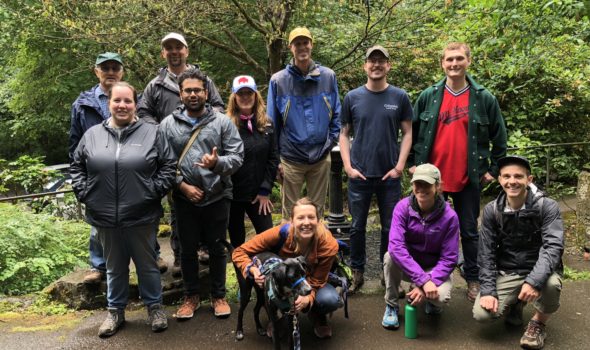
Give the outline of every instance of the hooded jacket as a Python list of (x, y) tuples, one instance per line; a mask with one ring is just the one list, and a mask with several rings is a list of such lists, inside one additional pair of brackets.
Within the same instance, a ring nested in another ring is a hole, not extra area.
[[(137, 109), (138, 116), (151, 123), (158, 124), (167, 116), (171, 114), (176, 109), (182, 106), (179, 92), (180, 92), (177, 78), (171, 75), (166, 67), (160, 69), (158, 75), (148, 83), (141, 96)], [(207, 88), (208, 92), (207, 101), (212, 106), (219, 111), (223, 113), (225, 106), (213, 81), (207, 76)], [(199, 69), (199, 65), (188, 65), (187, 69)]]
[(506, 195), (503, 190), (496, 199), (485, 206), (483, 213), (478, 252), (478, 264), (480, 268), (479, 276), (482, 296), (490, 295), (497, 298), (496, 279), (499, 273), (526, 275), (525, 282), (540, 291), (553, 273), (563, 273), (563, 267), (561, 259), (564, 248), (564, 237), (563, 224), (559, 207), (555, 201), (547, 197), (533, 185), (529, 185), (524, 209), (505, 213), (506, 201)]
[(341, 107), (335, 73), (330, 69), (313, 62), (307, 75), (304, 75), (294, 64), (288, 64), (286, 68), (274, 74), (271, 78), (269, 85), (267, 104), (268, 113), (274, 124), (278, 140), (278, 148), (280, 156), (292, 162), (303, 164), (315, 164), (326, 156), (337, 142), (340, 130), (340, 119)]
[[(243, 144), (236, 127), (226, 115), (213, 110), (210, 105), (206, 105), (204, 114), (194, 127), (186, 114), (184, 106), (176, 110), (162, 121), (160, 128), (160, 132), (169, 142), (175, 157), (177, 161), (195, 129), (201, 128), (196, 139), (178, 166), (179, 172), (176, 178), (177, 187), (183, 181), (204, 191), (204, 198), (194, 205), (201, 207), (215, 202), (223, 198), (232, 199), (232, 188), (231, 175), (239, 169), (243, 161)], [(211, 153), (214, 147), (217, 147), (218, 157), (217, 163), (212, 170), (195, 165), (206, 154)], [(175, 195), (188, 200), (181, 191), (176, 188)]]
[(73, 155), (73, 161), (70, 168), (73, 189), (79, 201), (86, 205), (86, 219), (91, 226), (107, 228), (137, 226), (156, 222), (162, 215), (161, 199), (168, 192), (174, 181), (174, 170), (175, 162), (168, 142), (158, 135), (157, 126), (139, 120), (118, 132), (108, 125), (108, 120), (89, 129), (83, 136)]
[[(419, 208), (413, 194), (401, 200), (394, 209), (389, 237), (388, 251), (392, 259), (416, 285), (421, 287), (430, 280), (438, 287), (449, 278), (458, 260), (459, 224), (457, 214), (441, 197), (437, 198), (435, 210), (423, 218), (419, 212)], [(428, 274), (424, 271), (431, 269)]]
[(74, 152), (84, 133), (92, 127), (101, 123), (110, 117), (110, 113), (105, 114), (101, 109), (98, 101), (95, 96), (95, 92), (99, 85), (99, 83), (92, 88), (86, 91), (82, 92), (72, 105), (71, 112), (71, 125), (69, 133), (69, 141), (68, 154), (70, 162), (72, 161)]

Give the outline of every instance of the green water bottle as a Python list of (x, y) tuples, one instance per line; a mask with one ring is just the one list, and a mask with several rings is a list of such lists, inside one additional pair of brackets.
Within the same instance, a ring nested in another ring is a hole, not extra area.
[(405, 319), (405, 337), (409, 339), (413, 339), (417, 338), (417, 312), (415, 307), (411, 305), (412, 300), (408, 299), (406, 303), (404, 319)]

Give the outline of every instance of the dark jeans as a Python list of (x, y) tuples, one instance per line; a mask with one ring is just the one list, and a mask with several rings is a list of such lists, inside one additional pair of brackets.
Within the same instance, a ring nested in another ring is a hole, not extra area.
[(320, 314), (327, 314), (332, 312), (338, 309), (341, 305), (339, 299), (340, 297), (336, 289), (330, 284), (326, 283), (323, 287), (317, 290), (314, 302), (311, 311)]
[(191, 296), (199, 293), (199, 264), (197, 252), (201, 239), (208, 245), (210, 257), (209, 261), (211, 284), (211, 296), (215, 298), (225, 298), (226, 264), (226, 255), (224, 247), (218, 240), (225, 238), (228, 221), (230, 201), (225, 198), (203, 207), (196, 206), (175, 195), (174, 202), (176, 210), (177, 233), (180, 244), (181, 269), (186, 296)]
[(382, 263), (383, 256), (387, 250), (390, 229), (393, 210), (401, 195), (401, 185), (399, 179), (388, 179), (382, 182), (381, 178), (367, 178), (367, 180), (357, 179), (349, 179), (348, 184), (348, 200), (349, 210), (352, 217), (352, 223), (350, 232), (351, 254), (351, 268), (360, 271), (364, 271), (366, 260), (366, 226), (372, 195), (376, 194), (379, 212), (381, 228), (380, 249), (379, 257)]
[(259, 214), (259, 208), (260, 204), (258, 202), (253, 204), (249, 202), (231, 201), (228, 229), (231, 243), (233, 247), (237, 247), (245, 242), (245, 235), (244, 214), (247, 214), (253, 225), (257, 234), (265, 231), (273, 227), (272, 214)]
[(463, 268), (465, 275), (465, 279), (470, 282), (479, 280), (479, 268), (477, 264), (478, 242), (479, 235), (478, 232), (478, 218), (480, 210), (480, 191), (479, 186), (475, 186), (470, 183), (460, 192), (444, 192), (445, 198), (451, 198), (453, 202), (453, 207), (457, 214), (459, 219), (462, 250), (464, 258), (464, 263)]

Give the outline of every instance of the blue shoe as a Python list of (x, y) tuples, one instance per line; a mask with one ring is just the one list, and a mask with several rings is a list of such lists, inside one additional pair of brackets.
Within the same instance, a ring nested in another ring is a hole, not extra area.
[(443, 310), (442, 307), (438, 306), (435, 305), (430, 302), (427, 302), (425, 306), (425, 313), (428, 315), (439, 315), (441, 314)]
[(386, 307), (383, 318), (382, 322), (382, 326), (386, 329), (391, 330), (398, 329), (399, 327), (398, 312), (399, 312), (398, 307), (394, 307), (387, 304)]

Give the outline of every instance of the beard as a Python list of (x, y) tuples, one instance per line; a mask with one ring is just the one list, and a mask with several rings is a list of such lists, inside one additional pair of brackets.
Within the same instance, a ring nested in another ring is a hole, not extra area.
[(204, 110), (205, 106), (205, 103), (203, 102), (198, 102), (194, 103), (191, 103), (185, 104), (187, 111), (195, 113), (200, 113)]

